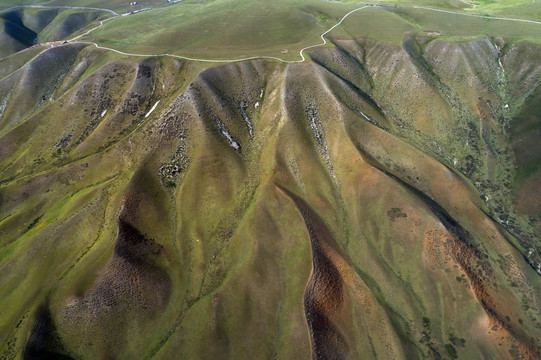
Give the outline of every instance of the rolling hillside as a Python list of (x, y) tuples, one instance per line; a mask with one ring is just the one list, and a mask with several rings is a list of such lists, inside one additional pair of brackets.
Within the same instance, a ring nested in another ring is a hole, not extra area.
[[(20, 50), (0, 59), (0, 310), (0, 359), (458, 359), (539, 359), (541, 355), (541, 216), (539, 103), (541, 68), (540, 25), (491, 20), (405, 8), (369, 8), (353, 14), (327, 36), (328, 44), (305, 50), (306, 61), (298, 63), (300, 49), (318, 43), (320, 35), (356, 6), (316, 2), (275, 10), (268, 4), (268, 24), (256, 16), (234, 17), (258, 5), (253, 1), (230, 8), (236, 1), (186, 2), (192, 7), (182, 14), (180, 4), (112, 20), (75, 42)], [(18, 43), (58, 33), (71, 14), (26, 8), (9, 21), (33, 32), (18, 32)], [(201, 19), (177, 22), (149, 32), (135, 21), (167, 13), (173, 19), (200, 11)], [(281, 57), (284, 61), (259, 59), (217, 64), (159, 55), (165, 52), (188, 56), (209, 56), (208, 60), (260, 55)], [(66, 39), (96, 25), (101, 14), (85, 11), (85, 19), (55, 40)], [(208, 28), (212, 36), (197, 35), (197, 25), (226, 14), (223, 24)], [(119, 50), (156, 56), (128, 56), (95, 47), (90, 41)], [(173, 34), (194, 31), (191, 45)], [(269, 34), (246, 33), (256, 22)], [(40, 15), (27, 21), (26, 11)]]

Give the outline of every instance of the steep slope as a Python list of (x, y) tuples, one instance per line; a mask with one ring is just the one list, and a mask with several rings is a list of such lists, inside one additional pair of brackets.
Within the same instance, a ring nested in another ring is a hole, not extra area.
[[(521, 144), (536, 133), (520, 130), (538, 123), (532, 103), (538, 94), (539, 48), (527, 43), (510, 44), (490, 38), (455, 43), (406, 37), (399, 46), (360, 39), (336, 38), (332, 47), (310, 52), (312, 62), (290, 65), (267, 61), (252, 61), (206, 68), (193, 63), (162, 57), (133, 60), (74, 43), (46, 50), (21, 67), (2, 77), (3, 102), (0, 125), (0, 308), (7, 310), (0, 319), (1, 358), (60, 357), (78, 359), (142, 358), (329, 359), (361, 358), (434, 359), (465, 358), (539, 359), (541, 342), (540, 305), (541, 281), (534, 268), (539, 262), (538, 209), (519, 197), (510, 201), (537, 172), (526, 172), (531, 161)], [(40, 75), (40, 86), (28, 87)], [(517, 85), (529, 80), (529, 91)]]
[(0, 13), (0, 58), (4, 58), (21, 50), (32, 46), (41, 43), (66, 39), (71, 35), (84, 28), (97, 19), (105, 19), (108, 13), (97, 10), (44, 9), (34, 8), (19, 8)]

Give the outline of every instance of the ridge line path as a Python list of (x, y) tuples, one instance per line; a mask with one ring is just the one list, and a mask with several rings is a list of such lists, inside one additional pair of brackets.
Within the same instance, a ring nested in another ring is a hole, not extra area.
[(367, 7), (372, 7), (395, 8), (407, 8), (420, 9), (432, 11), (466, 16), (497, 20), (511, 21), (524, 22), (536, 24), (541, 24), (541, 21), (530, 20), (526, 19), (517, 18), (495, 17), (496, 16), (474, 14), (454, 11), (450, 10), (440, 9), (427, 7), (414, 5), (408, 5), (386, 4), (376, 4), (354, 3), (353, 2), (349, 3), (329, 0), (324, 0), (324, 1), (332, 4), (343, 5), (356, 5), (363, 4)]
[(396, 6), (399, 7), (406, 8), (421, 9), (433, 11), (453, 14), (481, 18), (488, 19), (509, 21), (524, 22), (536, 24), (541, 24), (541, 21), (530, 20), (526, 19), (514, 18), (496, 17), (492, 16), (456, 12), (448, 10), (432, 8), (425, 7), (413, 5), (405, 5), (401, 6)]
[[(102, 26), (105, 22), (122, 17), (130, 15), (134, 15), (142, 11), (157, 9), (157, 8), (149, 8), (141, 10), (132, 14), (128, 13), (123, 14), (119, 14), (110, 9), (87, 7), (55, 6), (27, 5), (19, 5), (0, 10), (0, 13), (14, 9), (27, 7), (34, 8), (80, 9), (83, 10), (96, 10), (108, 12), (115, 16), (100, 21), (99, 25), (71, 39), (67, 40), (49, 43), (50, 44), (55, 44), (67, 42), (93, 45), (97, 48), (117, 53), (125, 56), (146, 57), (153, 57), (166, 56), (191, 61), (215, 63), (229, 63), (261, 59), (275, 60), (290, 64), (295, 63), (301, 63), (307, 60), (303, 54), (306, 50), (326, 45), (327, 43), (325, 36), (344, 21), (349, 15), (366, 8), (372, 7), (395, 8), (404, 8), (419, 9), (453, 14), (458, 15), (498, 20), (522, 22), (537, 24), (541, 25), (541, 21), (513, 18), (497, 17), (482, 15), (464, 13), (441, 9), (412, 5), (376, 4), (372, 4), (364, 3), (362, 7), (357, 8), (347, 13), (333, 26), (321, 34), (322, 43), (312, 45), (302, 48), (299, 52), (301, 60), (285, 60), (277, 57), (267, 56), (253, 56), (244, 58), (232, 59), (212, 59), (192, 58), (184, 56), (165, 53), (159, 54), (141, 54), (124, 52), (113, 48), (105, 47), (101, 46), (94, 42), (88, 41), (79, 41), (78, 39), (89, 34)], [(340, 5), (353, 5), (362, 3), (347, 3), (335, 1), (323, 0), (329, 3)], [(158, 8), (173, 5), (183, 0), (177, 0), (169, 3)], [(47, 42), (42, 45), (47, 45)]]
[(121, 16), (121, 15), (114, 11), (109, 9), (101, 8), (88, 7), (66, 6), (55, 6), (35, 5), (17, 5), (4, 9), (0, 9), (0, 13), (9, 11), (15, 9), (28, 7), (29, 8), (55, 9), (65, 9), (88, 10), (94, 10), (108, 12), (116, 16)]
[(301, 57), (301, 60), (285, 60), (277, 57), (267, 56), (255, 56), (237, 59), (206, 59), (192, 58), (179, 55), (169, 54), (137, 54), (124, 52), (111, 48), (101, 46), (94, 42), (82, 41), (75, 41), (79, 38), (89, 33), (102, 26), (105, 21), (117, 18), (115, 17), (107, 19), (101, 21), (99, 26), (88, 31), (70, 40), (67, 40), (68, 42), (81, 43), (93, 45), (97, 48), (111, 51), (122, 55), (142, 57), (165, 56), (177, 58), (192, 61), (219, 63), (228, 63), (260, 59), (277, 60), (286, 63), (303, 63), (306, 59), (303, 54), (304, 51), (313, 48), (322, 46), (328, 43), (327, 42), (324, 36), (342, 23), (348, 16), (357, 11), (364, 9), (369, 6), (363, 6), (349, 12), (341, 18), (341, 20), (329, 29), (320, 35), (323, 42), (319, 44), (311, 45), (303, 48), (298, 52)]
[[(285, 60), (277, 57), (267, 56), (256, 56), (234, 59), (210, 59), (192, 58), (184, 56), (165, 53), (163, 54), (138, 54), (125, 52), (111, 48), (101, 46), (94, 42), (77, 41), (77, 39), (92, 32), (103, 25), (103, 22), (117, 18), (118, 16), (100, 21), (100, 25), (68, 41), (93, 45), (97, 48), (114, 52), (122, 55), (142, 57), (165, 56), (177, 58), (192, 61), (216, 63), (229, 63), (261, 59), (275, 60), (287, 63), (301, 63), (307, 60), (302, 53), (309, 49), (326, 45), (327, 43), (325, 36), (344, 21), (347, 17), (353, 13), (369, 7), (398, 8), (409, 8), (426, 10), (453, 14), (481, 18), (499, 20), (514, 21), (532, 23), (541, 25), (541, 21), (537, 21), (524, 19), (497, 17), (456, 12), (447, 10), (411, 5), (398, 5), (376, 4), (364, 4), (364, 6), (355, 9), (349, 12), (342, 17), (339, 22), (320, 35), (323, 42), (319, 44), (311, 45), (303, 48), (298, 52), (302, 60)], [(328, 0), (323, 0), (330, 3), (345, 5), (352, 5), (356, 3), (348, 3), (336, 2)], [(118, 15), (123, 16), (128, 14)]]

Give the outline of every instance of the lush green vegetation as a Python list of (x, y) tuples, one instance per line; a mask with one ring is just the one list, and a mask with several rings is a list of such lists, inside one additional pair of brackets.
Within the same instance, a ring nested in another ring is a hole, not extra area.
[(53, 0), (49, 1), (45, 0), (22, 0), (18, 1), (10, 0), (0, 0), (0, 9), (5, 9), (14, 6), (26, 5), (55, 6), (91, 7), (109, 9), (121, 13), (125, 13), (131, 10), (136, 10), (146, 8), (163, 6), (169, 3), (165, 0), (145, 0), (137, 1), (137, 5), (133, 6), (129, 6), (130, 2), (115, 0)]
[[(321, 43), (320, 35), (334, 25), (349, 11), (359, 8), (360, 4), (335, 4), (319, 0), (268, 2), (257, 0), (246, 1), (232, 0), (215, 0), (211, 1), (185, 0), (179, 3), (160, 8), (155, 3), (156, 9), (114, 19), (79, 40), (96, 42), (100, 45), (122, 51), (139, 54), (171, 54), (204, 59), (231, 59), (258, 56), (267, 56), (290, 60), (298, 60), (301, 48)], [(328, 36), (359, 37), (397, 44), (401, 43), (405, 37), (414, 34), (436, 36), (447, 41), (462, 41), (480, 37), (504, 37), (509, 41), (539, 41), (540, 24), (491, 19), (404, 7), (368, 7), (352, 14)], [(39, 29), (38, 42), (69, 38), (98, 26), (97, 21), (111, 14), (77, 10), (65, 10), (43, 29)], [(52, 10), (24, 9), (26, 23), (49, 14)], [(97, 6), (101, 4), (81, 4)]]
[[(516, 17), (524, 19), (537, 20), (541, 20), (541, 5), (538, 1), (522, 0), (515, 1), (511, 0), (465, 0), (463, 1), (449, 0), (375, 0), (368, 3), (391, 6), (395, 5), (402, 6), (421, 6), (451, 11), (461, 12), (467, 14), (510, 17)], [(363, 2), (355, 0), (333, 0), (333, 2), (344, 4), (354, 4)]]
[[(116, 19), (84, 38), (106, 46), (110, 46), (124, 51), (153, 54), (168, 53), (200, 58), (228, 59), (255, 56), (271, 56), (295, 60), (300, 59), (299, 50), (303, 47), (321, 42), (320, 35), (338, 21), (345, 13), (346, 9), (319, 1), (287, 1), (283, 0), (279, 2), (224, 0), (205, 2), (187, 0), (173, 6)], [(135, 28), (134, 21), (138, 24)]]
[[(99, 44), (127, 52), (150, 54), (170, 53), (194, 58), (215, 59), (231, 59), (255, 56), (270, 56), (290, 60), (298, 60), (300, 48), (322, 42), (319, 35), (336, 23), (349, 11), (361, 5), (340, 6), (317, 0), (308, 2), (284, 1), (280, 3), (275, 2), (226, 0), (203, 2), (188, 0), (173, 6), (114, 20), (84, 38)], [(489, 19), (410, 8), (386, 8), (370, 7), (357, 12), (347, 18), (342, 26), (334, 30), (330, 35), (336, 37), (345, 32), (352, 37), (370, 38), (395, 44), (401, 43), (405, 36), (415, 33), (424, 33), (430, 36), (436, 35), (448, 41), (462, 41), (480, 37), (502, 36), (512, 41), (526, 40), (538, 42), (541, 24), (525, 23)], [(134, 21), (138, 24), (135, 28)]]

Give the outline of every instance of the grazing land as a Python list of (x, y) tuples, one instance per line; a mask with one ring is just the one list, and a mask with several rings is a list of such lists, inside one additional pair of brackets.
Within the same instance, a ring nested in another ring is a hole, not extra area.
[(0, 232), (0, 359), (211, 359), (537, 359), (541, 358), (541, 124), (541, 25), (536, 3), (500, 1), (374, 1), (374, 5), (316, 0), (202, 0), (126, 2), (93, 0), (0, 2)]

